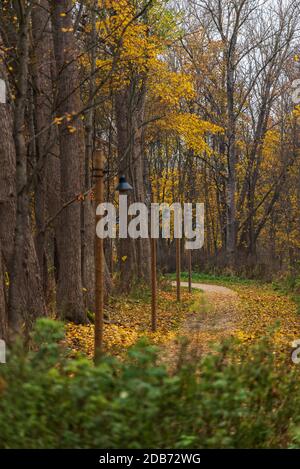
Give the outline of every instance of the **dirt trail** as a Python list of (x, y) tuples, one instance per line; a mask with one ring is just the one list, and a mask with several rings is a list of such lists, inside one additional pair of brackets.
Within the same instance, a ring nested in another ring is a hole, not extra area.
[[(198, 355), (202, 355), (212, 350), (212, 345), (219, 342), (223, 339), (234, 335), (234, 331), (239, 328), (240, 299), (236, 292), (226, 287), (216, 285), (193, 283), (192, 288), (200, 290), (204, 293), (196, 300), (181, 329), (179, 335), (188, 337), (190, 344), (190, 349), (193, 356)], [(182, 282), (181, 287), (188, 287), (188, 282)], [(176, 286), (176, 281), (171, 284)]]
[[(201, 290), (206, 293), (219, 294), (229, 296), (236, 296), (237, 294), (236, 292), (226, 287), (217, 285), (204, 284), (196, 283), (192, 283), (192, 288)], [(188, 283), (186, 282), (181, 282), (181, 286), (184, 287), (188, 287)], [(176, 287), (176, 282), (173, 282), (172, 285)]]

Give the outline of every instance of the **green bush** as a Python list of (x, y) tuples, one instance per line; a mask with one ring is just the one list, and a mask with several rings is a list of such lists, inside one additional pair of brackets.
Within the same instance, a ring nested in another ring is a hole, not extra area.
[(62, 345), (63, 325), (49, 320), (41, 320), (36, 323), (31, 350), (27, 352), (20, 343), (10, 352), (7, 365), (0, 365), (0, 448), (215, 448), (259, 448), (296, 446), (300, 440), (300, 409), (298, 367), (290, 368), (285, 363), (275, 359), (270, 344), (265, 340), (243, 354), (234, 344), (224, 343), (216, 354), (210, 355), (197, 364), (184, 363), (171, 376), (158, 361), (158, 350), (143, 341), (129, 351), (126, 359), (122, 362), (111, 358), (105, 358), (95, 366), (87, 359), (81, 357), (74, 359), (69, 358), (67, 349)]

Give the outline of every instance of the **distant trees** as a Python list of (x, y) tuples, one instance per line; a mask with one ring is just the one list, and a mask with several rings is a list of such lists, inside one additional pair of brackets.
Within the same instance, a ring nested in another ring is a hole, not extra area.
[[(285, 184), (298, 164), (297, 122), (293, 113), (291, 78), (297, 68), (296, 39), (299, 26), (297, 13), (299, 5), (293, 1), (285, 3), (278, 1), (271, 12), (261, 9), (259, 2), (202, 0), (185, 4), (189, 10), (186, 16), (186, 37), (182, 38), (181, 61), (193, 76), (197, 94), (190, 105), (195, 113), (221, 126), (225, 131), (210, 139), (212, 152), (193, 152), (181, 141), (181, 168), (188, 166), (195, 182), (194, 199), (202, 198), (206, 205), (206, 246), (200, 263), (205, 259), (222, 267), (231, 265), (231, 269), (249, 268), (250, 270), (268, 262), (267, 244), (269, 224), (276, 211), (281, 211), (281, 203), (286, 197), (285, 191), (292, 187)], [(162, 154), (175, 152), (176, 144), (169, 141)], [(280, 254), (281, 260), (286, 259), (287, 249), (283, 249)], [(277, 147), (273, 146), (271, 136), (278, 138)], [(193, 165), (187, 163), (191, 157), (197, 160)], [(191, 195), (191, 190), (188, 186), (183, 193)], [(269, 159), (269, 169), (266, 174), (267, 158)], [(161, 158), (161, 148), (155, 152)], [(178, 161), (175, 155), (170, 161)]]
[[(0, 77), (5, 79), (8, 91), (7, 104), (0, 104), (1, 169), (0, 174), (0, 288), (0, 330), (20, 331), (24, 325), (29, 328), (36, 317), (50, 312), (72, 321), (85, 323), (94, 306), (94, 247), (93, 154), (100, 145), (106, 156), (106, 199), (117, 203), (114, 189), (119, 175), (124, 173), (134, 188), (131, 200), (149, 203), (154, 197), (158, 202), (173, 201), (206, 202), (206, 238), (204, 251), (194, 254), (197, 263), (240, 271), (243, 264), (253, 272), (272, 255), (275, 270), (291, 268), (296, 270), (299, 253), (299, 175), (298, 108), (291, 102), (290, 83), (297, 75), (298, 2), (278, 0), (270, 11), (255, 0), (202, 0), (173, 2), (117, 0), (57, 1), (47, 0), (10, 2), (3, 0), (0, 6)], [(116, 275), (113, 284), (120, 290), (128, 292), (135, 280), (149, 281), (149, 240), (116, 240), (105, 242), (107, 290), (112, 288), (112, 270)], [(171, 270), (174, 266), (174, 245), (172, 239), (158, 241), (160, 267)]]

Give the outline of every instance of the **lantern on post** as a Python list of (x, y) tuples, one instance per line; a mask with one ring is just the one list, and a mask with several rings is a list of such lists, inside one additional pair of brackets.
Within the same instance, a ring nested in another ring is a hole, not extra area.
[[(126, 177), (122, 174), (119, 179), (119, 183), (115, 190), (120, 193), (119, 202), (119, 257), (119, 261), (121, 276), (123, 278), (126, 276), (127, 264), (124, 263), (131, 249), (130, 240), (126, 239), (128, 235), (127, 229), (128, 217), (127, 211), (128, 211), (127, 193), (133, 191), (133, 187), (126, 181)], [(121, 212), (126, 209), (126, 214)], [(123, 199), (121, 202), (121, 195)]]
[[(95, 244), (95, 321), (94, 344), (94, 359), (97, 360), (102, 353), (103, 343), (104, 308), (104, 258), (103, 239), (98, 237), (96, 233)], [(95, 151), (95, 164), (93, 172), (93, 175), (95, 179), (95, 195), (96, 207), (104, 202), (104, 180), (106, 172), (104, 168), (104, 153), (103, 148)], [(133, 190), (132, 186), (127, 182), (125, 176), (122, 175), (119, 180), (119, 184), (115, 189), (121, 193), (125, 193)], [(96, 214), (96, 227), (100, 217)]]
[(116, 188), (116, 191), (120, 193), (124, 193), (129, 192), (133, 190), (133, 188), (127, 181), (125, 175), (121, 175), (119, 179), (119, 182)]

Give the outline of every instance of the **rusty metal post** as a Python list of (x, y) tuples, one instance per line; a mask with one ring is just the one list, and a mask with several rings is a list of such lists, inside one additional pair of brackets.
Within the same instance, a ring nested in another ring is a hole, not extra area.
[(190, 294), (192, 291), (192, 252), (189, 248), (188, 253), (188, 288)]
[(181, 300), (181, 287), (180, 282), (181, 278), (181, 239), (177, 238), (179, 239), (176, 238), (176, 276), (177, 296), (177, 301), (180, 302)]
[(151, 308), (152, 316), (151, 314), (152, 322), (152, 332), (156, 332), (157, 326), (157, 250), (156, 239), (151, 237), (151, 280), (152, 294), (151, 301), (152, 299)]
[[(104, 260), (103, 239), (98, 237), (95, 232), (95, 316), (94, 339), (94, 359), (97, 360), (102, 353), (103, 343), (104, 304)], [(95, 175), (95, 194), (96, 208), (100, 204), (104, 202), (104, 159), (103, 150), (95, 150), (95, 169), (94, 167)], [(100, 216), (96, 216), (96, 226), (100, 218)]]

